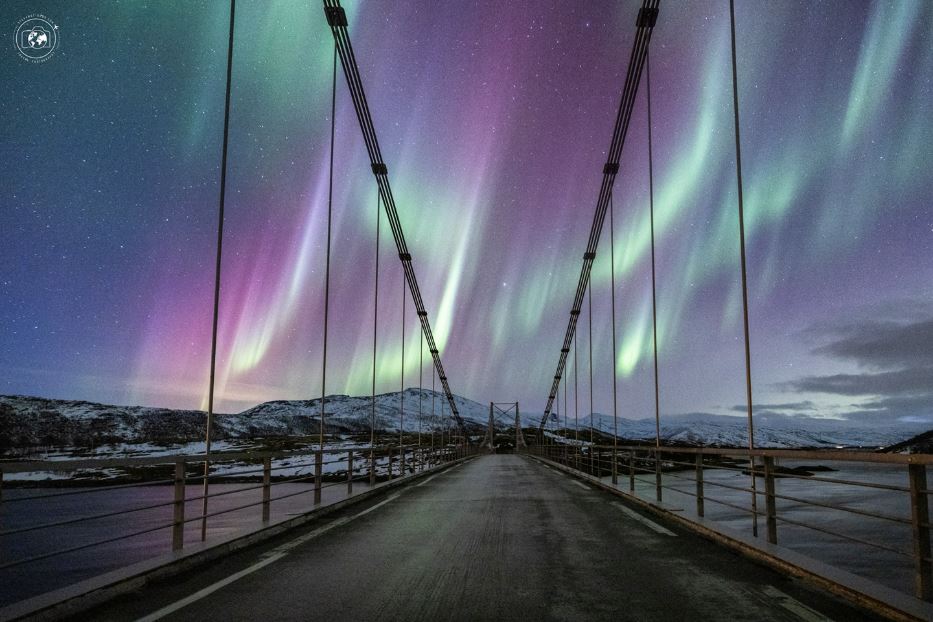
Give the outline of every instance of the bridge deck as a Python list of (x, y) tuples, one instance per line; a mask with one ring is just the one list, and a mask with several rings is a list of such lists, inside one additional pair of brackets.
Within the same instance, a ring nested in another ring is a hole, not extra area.
[(516, 454), (480, 457), (381, 499), (265, 545), (235, 554), (210, 568), (158, 583), (92, 613), (92, 619), (134, 619), (152, 614), (172, 620), (238, 619), (289, 620), (603, 620), (862, 620), (875, 619), (828, 595), (823, 594), (675, 527), (656, 523), (626, 507), (616, 498)]

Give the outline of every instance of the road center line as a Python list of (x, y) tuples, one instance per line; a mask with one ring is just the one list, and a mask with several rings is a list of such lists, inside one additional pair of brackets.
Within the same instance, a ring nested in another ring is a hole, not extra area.
[(395, 493), (386, 499), (352, 516), (340, 518), (329, 523), (274, 549), (266, 554), (262, 560), (209, 586), (137, 620), (137, 622), (154, 622), (191, 604), (198, 601), (246, 576), (255, 572), (285, 557), (287, 553), (298, 546), (319, 536), (339, 526), (343, 525), (363, 516), (392, 501), (398, 497), (400, 493)]
[(833, 622), (832, 619), (827, 617), (772, 586), (765, 586), (762, 591), (768, 596), (777, 600), (780, 606), (794, 614), (801, 619), (807, 622)]
[(612, 505), (631, 518), (643, 524), (658, 533), (674, 537), (676, 537), (675, 533), (643, 516), (618, 502), (612, 502)]

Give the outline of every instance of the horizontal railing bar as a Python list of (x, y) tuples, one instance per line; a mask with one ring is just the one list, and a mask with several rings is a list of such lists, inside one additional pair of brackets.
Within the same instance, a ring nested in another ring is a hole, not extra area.
[(172, 527), (174, 523), (145, 529), (131, 533), (72, 547), (62, 550), (58, 550), (43, 554), (0, 564), (0, 570), (57, 556), (67, 554), (81, 550), (114, 542), (165, 529)]
[[(754, 449), (707, 447), (679, 447), (663, 446), (659, 449), (652, 446), (620, 445), (618, 451), (636, 451), (644, 453), (700, 454), (714, 456), (745, 457), (749, 456), (782, 458), (794, 460), (815, 460), (879, 463), (880, 464), (933, 464), (933, 454), (910, 454), (878, 453), (870, 451), (857, 451), (810, 449)], [(613, 445), (596, 445), (593, 449), (612, 451)]]
[(169, 501), (156, 504), (121, 510), (93, 515), (89, 515), (80, 517), (51, 523), (47, 523), (0, 531), (0, 537), (40, 530), (53, 528), (82, 522), (86, 522), (148, 510), (174, 505), (174, 501)]
[(780, 516), (775, 517), (779, 522), (791, 524), (823, 533), (835, 537), (893, 553), (907, 557), (912, 558), (913, 554), (893, 547), (864, 540), (852, 536), (848, 536), (806, 523)]
[(773, 496), (777, 499), (792, 501), (810, 506), (814, 506), (837, 511), (841, 511), (873, 518), (880, 519), (907, 525), (913, 524), (910, 519), (856, 509), (843, 506), (836, 506), (829, 504), (776, 493)]
[(4, 505), (11, 503), (74, 495), (95, 493), (105, 491), (109, 491), (121, 489), (160, 485), (173, 483), (175, 479), (158, 480), (138, 482), (107, 486), (91, 486), (77, 490), (71, 490), (41, 495), (7, 498), (2, 501)]

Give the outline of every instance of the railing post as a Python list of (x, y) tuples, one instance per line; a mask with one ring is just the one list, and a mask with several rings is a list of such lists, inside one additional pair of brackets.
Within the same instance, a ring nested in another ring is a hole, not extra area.
[(370, 486), (373, 487), (376, 485), (376, 464), (375, 449), (371, 447), (370, 456), (370, 471), (369, 476)]
[(696, 479), (696, 509), (698, 517), (704, 517), (704, 482), (703, 477), (704, 473), (703, 468), (703, 457), (702, 453), (697, 453), (695, 458), (696, 462), (695, 481)]
[(613, 447), (612, 457), (611, 472), (612, 484), (618, 486), (618, 451)]
[(314, 505), (320, 504), (321, 500), (322, 484), (323, 455), (323, 451), (319, 451), (315, 453), (315, 466), (314, 489)]
[(927, 487), (926, 466), (922, 464), (908, 464), (909, 477), (913, 550), (915, 561), (915, 594), (917, 598), (926, 601), (933, 601), (933, 564), (930, 560), (931, 556), (930, 520)]
[(770, 456), (763, 456), (764, 466), (765, 488), (766, 515), (767, 537), (769, 543), (773, 544), (777, 544), (777, 528), (776, 511), (775, 488), (774, 465), (774, 458)]
[(172, 550), (182, 550), (184, 542), (185, 512), (185, 464), (183, 460), (175, 462), (174, 481), (173, 528), (172, 531)]
[(388, 446), (387, 450), (388, 468), (388, 481), (391, 481), (393, 477), (393, 465), (392, 448)]
[(347, 496), (351, 496), (353, 489), (353, 451), (348, 451), (347, 462)]
[(402, 477), (405, 475), (406, 465), (406, 450), (404, 446), (400, 446), (400, 467), (399, 476)]
[(656, 490), (656, 499), (659, 504), (662, 500), (662, 476), (661, 469), (662, 463), (660, 450), (655, 450), (655, 468)]
[(629, 451), (629, 469), (630, 491), (633, 495), (635, 492), (635, 449)]
[(265, 523), (270, 520), (271, 482), (271, 465), (272, 461), (271, 457), (265, 457), (263, 461), (262, 490), (262, 521)]

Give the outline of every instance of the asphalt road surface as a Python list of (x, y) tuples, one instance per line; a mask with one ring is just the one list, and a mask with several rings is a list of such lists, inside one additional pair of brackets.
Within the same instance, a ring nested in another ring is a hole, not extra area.
[(752, 562), (739, 555), (624, 504), (619, 498), (519, 455), (489, 455), (475, 459), (271, 541), (240, 552), (210, 566), (154, 584), (81, 616), (83, 620), (382, 620), (710, 620), (853, 621), (878, 619), (834, 597)]

